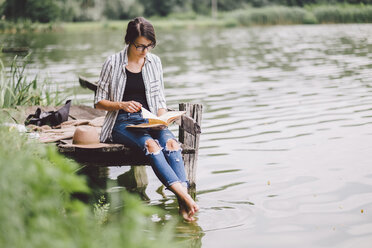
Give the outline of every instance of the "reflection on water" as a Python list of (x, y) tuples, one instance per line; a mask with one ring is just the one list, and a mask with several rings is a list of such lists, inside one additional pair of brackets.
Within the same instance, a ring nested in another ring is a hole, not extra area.
[[(323, 25), (238, 28), (229, 29), (159, 30), (157, 34), (159, 44), (153, 51), (163, 59), (166, 93), (169, 107), (176, 108), (178, 102), (187, 101), (202, 103), (204, 107), (197, 176), (198, 202), (201, 208), (196, 226), (180, 223), (177, 230), (185, 237), (195, 240), (195, 247), (303, 247), (368, 247), (372, 240), (372, 145), (372, 24), (360, 25)], [(105, 57), (121, 49), (123, 34), (119, 31), (105, 31), (101, 33), (57, 34), (38, 34), (30, 37), (14, 36), (2, 36), (1, 40), (8, 44), (29, 45), (33, 52), (33, 72), (41, 70), (41, 76), (48, 75), (63, 88), (74, 92), (81, 101), (91, 105), (92, 93), (78, 87), (77, 74), (96, 80)], [(142, 197), (166, 210), (171, 218), (177, 217), (176, 201), (167, 190), (158, 189), (160, 185), (150, 168), (146, 168), (148, 184), (142, 191)], [(122, 175), (131, 169), (127, 168), (110, 168), (109, 179), (126, 184), (131, 180)]]
[(105, 199), (107, 199), (106, 189), (107, 187), (107, 180), (109, 173), (109, 169), (104, 167), (93, 167), (81, 166), (77, 173), (81, 175), (84, 175), (87, 181), (89, 187), (92, 191), (92, 195), (82, 194), (79, 193), (74, 195), (75, 196), (87, 203), (94, 204), (94, 203), (98, 203), (98, 200), (102, 197), (100, 196), (105, 196)]
[[(178, 215), (178, 202), (174, 196), (168, 196), (164, 191), (164, 187), (160, 186), (156, 191), (160, 198), (152, 200), (149, 197), (146, 192), (148, 185), (148, 178), (145, 166), (128, 166), (121, 169), (120, 173), (115, 180), (108, 178), (108, 175), (101, 172), (107, 172), (109, 168), (103, 168), (93, 167), (80, 172), (87, 175), (88, 182), (90, 187), (93, 188), (94, 196), (90, 201), (92, 203), (96, 203), (101, 196), (104, 195), (106, 199), (110, 199), (110, 207), (115, 212), (120, 211), (124, 205), (121, 192), (125, 190), (137, 195), (144, 201), (150, 203), (150, 205), (155, 206), (166, 211), (166, 214), (162, 216), (153, 215), (151, 220), (161, 225), (174, 218), (179, 219), (176, 229), (176, 238), (181, 241), (183, 240), (187, 240), (190, 247), (201, 247), (201, 239), (204, 235), (205, 231), (198, 225), (198, 222), (190, 223), (186, 223)], [(84, 200), (83, 196), (79, 196), (80, 198)]]
[(148, 184), (148, 179), (147, 177), (146, 168), (141, 166), (132, 166), (130, 170), (122, 174), (117, 177), (117, 183), (118, 185), (123, 187), (130, 192), (134, 192), (138, 194), (142, 200), (146, 201), (150, 201), (150, 198), (148, 197), (146, 193), (146, 189)]

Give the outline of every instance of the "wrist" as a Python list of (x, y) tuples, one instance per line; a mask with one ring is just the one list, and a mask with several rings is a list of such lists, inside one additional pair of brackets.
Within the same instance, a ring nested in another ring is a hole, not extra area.
[(124, 102), (117, 102), (115, 108), (117, 110), (125, 109), (124, 108)]
[(160, 116), (167, 112), (168, 111), (164, 108), (160, 108), (159, 110), (158, 108), (157, 116)]

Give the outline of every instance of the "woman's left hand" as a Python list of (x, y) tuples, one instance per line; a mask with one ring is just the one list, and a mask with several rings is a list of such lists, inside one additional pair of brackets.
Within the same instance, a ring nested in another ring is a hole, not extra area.
[(159, 108), (157, 114), (157, 116), (160, 116), (166, 113), (167, 111), (167, 109), (163, 108)]

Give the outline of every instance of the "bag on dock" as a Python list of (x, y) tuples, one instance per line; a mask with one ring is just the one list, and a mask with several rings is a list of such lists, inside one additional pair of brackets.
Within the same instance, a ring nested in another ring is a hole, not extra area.
[(25, 125), (29, 125), (32, 124), (38, 126), (48, 125), (51, 126), (56, 126), (67, 120), (69, 115), (69, 112), (71, 104), (71, 100), (67, 100), (64, 106), (58, 110), (54, 111), (42, 112), (40, 108), (37, 108), (37, 109), (34, 114), (29, 115), (26, 119), (25, 121)]

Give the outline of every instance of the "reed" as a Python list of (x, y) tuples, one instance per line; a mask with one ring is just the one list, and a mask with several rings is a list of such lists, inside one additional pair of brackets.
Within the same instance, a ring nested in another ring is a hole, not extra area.
[(372, 6), (356, 5), (327, 5), (325, 6), (311, 6), (307, 7), (314, 15), (319, 23), (372, 23)]
[(232, 18), (237, 20), (239, 24), (244, 26), (261, 25), (284, 25), (293, 24), (314, 23), (316, 22), (309, 12), (302, 8), (296, 7), (272, 6), (273, 7), (255, 8), (250, 8), (231, 12), (224, 15), (224, 18)]
[(16, 55), (10, 66), (9, 72), (7, 71), (2, 60), (0, 58), (0, 108), (12, 108), (16, 106), (35, 105), (40, 105), (44, 106), (49, 105), (57, 106), (62, 104), (66, 98), (56, 89), (56, 91), (51, 84), (45, 81), (39, 82), (36, 75), (33, 80), (28, 80), (25, 71), (27, 64), (28, 64), (30, 55), (28, 55), (19, 61)]

